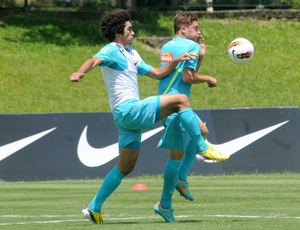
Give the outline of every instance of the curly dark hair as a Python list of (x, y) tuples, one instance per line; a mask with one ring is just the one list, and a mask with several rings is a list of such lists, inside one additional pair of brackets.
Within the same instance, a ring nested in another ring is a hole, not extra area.
[(113, 11), (105, 15), (101, 21), (100, 30), (105, 38), (106, 38), (111, 42), (115, 39), (115, 35), (118, 34), (123, 34), (124, 32), (125, 24), (127, 21), (131, 21), (131, 17), (129, 13), (126, 10), (120, 9)]

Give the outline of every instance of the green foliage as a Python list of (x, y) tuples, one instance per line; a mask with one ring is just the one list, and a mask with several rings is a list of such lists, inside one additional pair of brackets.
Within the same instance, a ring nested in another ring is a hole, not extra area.
[[(1, 15), (0, 20), (4, 22), (4, 26), (0, 28), (0, 77), (1, 81), (0, 88), (1, 101), (0, 106), (0, 113), (68, 112), (109, 111), (107, 95), (99, 69), (91, 71), (78, 83), (72, 83), (68, 81), (70, 74), (78, 69), (83, 62), (94, 55), (105, 43), (104, 39), (100, 37), (98, 32), (99, 20), (83, 20), (75, 19), (32, 14), (16, 14), (14, 15)], [(300, 58), (299, 43), (300, 26), (298, 22), (282, 20), (226, 19), (220, 20), (216, 19), (210, 20), (202, 18), (200, 22), (200, 29), (206, 40), (207, 52), (200, 73), (211, 75), (218, 79), (218, 87), (211, 89), (202, 84), (193, 86), (191, 100), (194, 108), (264, 107), (286, 106), (300, 106), (299, 82), (300, 70), (299, 62)], [(173, 36), (172, 16), (158, 14), (152, 17), (148, 15), (134, 15), (134, 27), (137, 37), (144, 36)], [(239, 65), (230, 61), (227, 52), (227, 45), (236, 37), (247, 37), (255, 46), (255, 57), (249, 64)], [(143, 44), (136, 41), (133, 46), (138, 49), (141, 55), (146, 62), (154, 66), (159, 66), (159, 54)], [(145, 77), (139, 77), (141, 98), (157, 94), (158, 81)]]
[[(28, 7), (36, 9), (37, 8), (49, 11), (64, 11), (67, 7), (69, 11), (70, 10), (80, 11), (93, 10), (110, 10), (114, 8), (127, 8), (127, 1), (121, 0), (72, 0), (67, 3), (67, 0), (33, 0), (28, 2)], [(289, 8), (300, 8), (300, 0), (230, 0), (213, 0), (213, 5), (215, 10), (234, 9), (239, 9), (270, 8), (282, 9)], [(136, 0), (136, 4), (138, 11), (143, 11), (144, 9), (146, 13), (149, 9), (154, 10), (162, 11), (179, 10), (185, 9), (186, 10), (200, 10), (205, 11), (207, 5), (205, 0), (185, 0), (169, 1), (166, 5), (166, 1), (157, 0), (153, 0), (141, 1)], [(24, 7), (24, 0), (0, 0), (0, 8), (13, 7)]]
[(279, 0), (280, 3), (293, 4), (295, 5), (300, 4), (300, 0)]

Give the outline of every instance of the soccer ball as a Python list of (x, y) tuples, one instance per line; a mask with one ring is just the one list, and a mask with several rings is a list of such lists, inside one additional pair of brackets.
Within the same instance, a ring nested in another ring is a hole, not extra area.
[(252, 43), (248, 40), (244, 38), (238, 38), (236, 39), (235, 39), (229, 44), (228, 49), (228, 53), (231, 60), (236, 63), (246, 63), (250, 61), (253, 58), (254, 54), (254, 47)]

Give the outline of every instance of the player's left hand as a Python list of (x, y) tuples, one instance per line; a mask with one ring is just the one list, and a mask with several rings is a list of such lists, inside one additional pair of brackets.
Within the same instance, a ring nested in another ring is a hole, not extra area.
[(209, 79), (207, 81), (208, 87), (211, 88), (218, 86), (217, 85), (217, 79), (213, 78), (214, 77), (209, 77)]

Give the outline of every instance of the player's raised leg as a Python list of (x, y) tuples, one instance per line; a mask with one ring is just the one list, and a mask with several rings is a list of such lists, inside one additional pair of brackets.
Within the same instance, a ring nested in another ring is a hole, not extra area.
[(227, 160), (230, 156), (226, 154), (220, 152), (209, 146), (205, 142), (205, 140), (202, 135), (199, 126), (198, 121), (193, 111), (190, 106), (190, 103), (187, 96), (182, 94), (165, 94), (160, 96), (160, 119), (164, 118), (169, 115), (177, 111), (182, 125), (187, 131), (191, 137), (195, 142), (197, 146), (197, 151), (200, 156), (206, 159), (214, 160), (219, 161)]

